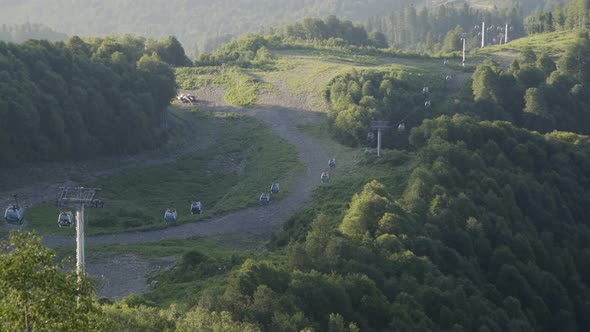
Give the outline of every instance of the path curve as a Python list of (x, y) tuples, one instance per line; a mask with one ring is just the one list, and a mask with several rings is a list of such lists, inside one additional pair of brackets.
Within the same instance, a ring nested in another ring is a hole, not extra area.
[[(297, 126), (322, 121), (320, 114), (313, 112), (306, 104), (301, 102), (300, 96), (292, 96), (283, 87), (271, 94), (264, 94), (261, 98), (261, 105), (251, 109), (243, 109), (227, 105), (223, 100), (220, 89), (212, 87), (206, 87), (200, 90), (192, 91), (202, 103), (204, 110), (212, 112), (235, 112), (252, 116), (271, 126), (274, 132), (291, 144), (295, 145), (299, 154), (299, 159), (305, 164), (305, 168), (295, 181), (290, 192), (279, 201), (273, 201), (270, 205), (263, 207), (257, 206), (248, 208), (222, 216), (199, 222), (173, 226), (160, 230), (141, 232), (129, 232), (85, 237), (86, 245), (150, 242), (166, 239), (179, 239), (202, 235), (212, 235), (228, 233), (244, 233), (253, 234), (269, 240), (272, 233), (280, 229), (285, 221), (295, 213), (298, 208), (302, 207), (311, 196), (312, 191), (320, 184), (320, 174), (326, 167), (329, 154), (320, 142), (298, 130)], [(43, 240), (44, 244), (50, 247), (67, 246), (75, 246), (75, 236), (44, 235)]]

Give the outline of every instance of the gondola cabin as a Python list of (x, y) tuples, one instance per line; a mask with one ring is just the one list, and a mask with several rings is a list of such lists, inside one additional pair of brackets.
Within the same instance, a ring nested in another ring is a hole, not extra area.
[(5, 211), (4, 218), (5, 219), (7, 223), (12, 224), (19, 225), (23, 223), (24, 219), (24, 209), (18, 205), (13, 205), (8, 207)]
[(176, 209), (170, 208), (165, 211), (164, 218), (167, 223), (176, 223), (178, 218), (178, 215)]
[(59, 228), (60, 227), (72, 227), (75, 222), (74, 214), (70, 211), (64, 211), (66, 212), (61, 212), (58, 216), (58, 220), (57, 220)]
[(329, 173), (327, 172), (323, 172), (321, 175), (321, 181), (325, 183), (327, 183), (328, 182), (330, 177), (329, 178)]
[(398, 130), (400, 133), (405, 131), (405, 125), (403, 122), (398, 125)]
[(191, 207), (190, 209), (192, 214), (201, 214), (202, 212), (202, 205), (200, 201), (196, 201), (191, 203)]
[(336, 164), (335, 158), (331, 158), (333, 159), (330, 159), (328, 163), (330, 168), (335, 168)]
[(370, 143), (371, 142), (375, 139), (375, 136), (373, 132), (369, 132), (367, 135), (367, 139)]
[(368, 148), (366, 148), (364, 152), (365, 156), (371, 156), (372, 154), (372, 149)]
[(276, 194), (278, 194), (280, 191), (280, 187), (279, 183), (273, 183), (271, 186), (271, 193)]
[(270, 199), (270, 194), (266, 193), (262, 193), (260, 196), (259, 201), (260, 201), (260, 205), (265, 206), (263, 205), (268, 205), (270, 203), (271, 197)]

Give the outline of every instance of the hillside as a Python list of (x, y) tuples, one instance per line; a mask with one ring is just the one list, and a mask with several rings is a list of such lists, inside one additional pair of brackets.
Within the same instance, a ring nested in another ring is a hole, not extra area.
[[(419, 2), (404, 0), (367, 0), (363, 1), (343, 0), (333, 1), (321, 0), (303, 1), (299, 0), (211, 1), (194, 1), (188, 2), (180, 0), (167, 1), (155, 0), (143, 1), (139, 4), (131, 0), (120, 1), (110, 0), (98, 2), (73, 2), (65, 0), (54, 0), (50, 2), (35, 0), (5, 1), (0, 16), (0, 22), (7, 24), (22, 24), (24, 21), (43, 24), (68, 35), (101, 36), (115, 34), (132, 34), (155, 38), (160, 38), (175, 35), (182, 43), (190, 56), (205, 51), (211, 51), (235, 36), (240, 36), (248, 32), (259, 32), (273, 26), (278, 26), (297, 21), (307, 17), (321, 18), (332, 15), (355, 22), (364, 22), (370, 17), (388, 14), (404, 5), (411, 5), (416, 7), (437, 5), (430, 2)], [(490, 9), (492, 1), (467, 1), (477, 8)], [(537, 4), (531, 6), (532, 0), (524, 0), (520, 2), (525, 6), (525, 15), (530, 12), (527, 8), (535, 8)], [(505, 6), (515, 6), (515, 2), (505, 2)], [(492, 2), (496, 6), (503, 8), (502, 3)]]
[[(75, 320), (90, 330), (190, 331), (195, 330), (275, 331), (502, 331), (506, 330), (581, 331), (590, 330), (590, 222), (590, 140), (584, 134), (588, 115), (590, 71), (584, 64), (590, 47), (590, 37), (581, 33), (560, 54), (544, 55), (543, 49), (523, 47), (508, 67), (469, 56), (469, 66), (461, 67), (459, 58), (435, 58), (352, 47), (307, 44), (279, 50), (265, 47), (262, 37), (248, 36), (213, 55), (226, 65), (175, 69), (177, 84), (199, 100), (195, 105), (175, 102), (170, 111), (177, 133), (171, 137), (172, 158), (141, 166), (151, 158), (138, 156), (136, 165), (93, 170), (94, 177), (77, 179), (79, 184), (104, 186), (108, 205), (104, 212), (91, 212), (88, 233), (87, 243), (95, 276), (105, 275), (104, 288), (119, 286), (117, 293), (102, 293), (111, 298), (91, 303), (90, 291), (84, 294), (87, 321)], [(58, 229), (49, 218), (56, 208), (37, 203), (23, 229), (43, 232), (45, 243), (63, 255), (72, 255), (74, 229)], [(198, 189), (210, 214), (192, 217), (184, 207), (179, 225), (164, 226), (161, 210), (170, 202), (183, 206), (182, 200)], [(21, 250), (11, 250), (9, 260), (0, 260), (0, 272), (33, 252), (44, 252), (38, 240), (24, 236), (12, 240)], [(382, 130), (383, 156), (367, 155), (364, 149), (377, 147), (368, 134), (374, 120), (387, 120), (390, 128)], [(268, 206), (258, 206), (258, 194), (276, 180), (287, 186)], [(0, 295), (18, 295), (27, 287), (0, 282)], [(22, 309), (8, 300), (4, 308), (17, 318)], [(33, 192), (57, 185), (57, 180), (49, 184), (32, 183)], [(122, 288), (146, 293), (123, 298)], [(331, 174), (328, 182), (319, 181), (322, 171)], [(327, 166), (328, 158), (336, 158), (336, 167)], [(184, 139), (187, 148), (173, 148)]]
[(227, 34), (235, 36), (248, 32), (258, 32), (269, 27), (292, 22), (307, 17), (321, 17), (333, 15), (357, 21), (363, 21), (368, 17), (382, 12), (384, 8), (391, 10), (401, 5), (405, 0), (391, 1), (379, 0), (359, 1), (333, 1), (315, 0), (311, 1), (287, 0), (277, 1), (267, 0), (245, 1), (197, 1), (189, 2), (177, 0), (171, 1), (150, 0), (144, 1), (139, 5), (134, 1), (102, 1), (98, 3), (74, 3), (70, 1), (60, 0), (53, 1), (49, 7), (44, 1), (29, 0), (3, 2), (3, 9), (0, 14), (0, 22), (11, 23), (20, 23), (24, 20), (42, 23), (67, 34), (86, 35), (132, 34), (158, 38), (174, 35), (178, 37), (190, 54), (195, 54), (197, 43), (202, 51), (207, 49), (205, 38), (222, 38)]

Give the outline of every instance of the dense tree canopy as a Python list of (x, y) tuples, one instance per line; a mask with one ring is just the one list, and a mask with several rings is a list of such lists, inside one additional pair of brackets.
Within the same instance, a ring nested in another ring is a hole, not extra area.
[(128, 153), (158, 146), (164, 137), (160, 125), (162, 115), (171, 98), (175, 95), (174, 73), (168, 65), (160, 60), (159, 53), (173, 63), (183, 62), (186, 57), (177, 46), (164, 47), (171, 39), (166, 40), (161, 48), (161, 42), (154, 42), (149, 45), (154, 51), (145, 56), (144, 39), (127, 36), (121, 39), (97, 38), (85, 41), (75, 36), (66, 42), (28, 41), (21, 44), (0, 43), (0, 117), (0, 165), (14, 165), (21, 161), (81, 158), (96, 154)]
[(29, 233), (12, 232), (8, 241), (0, 241), (0, 317), (0, 331), (101, 331), (100, 319), (100, 312), (92, 298), (95, 292), (93, 286), (85, 275), (78, 277), (75, 271), (64, 272), (62, 263), (56, 261), (57, 253), (41, 245), (41, 238)]
[(547, 32), (569, 30), (588, 30), (590, 27), (590, 5), (587, 0), (572, 0), (564, 4), (558, 3), (553, 7), (549, 7), (549, 10), (537, 8), (536, 12), (525, 18), (525, 28), (528, 34), (533, 34)]
[(518, 329), (540, 331), (586, 331), (590, 326), (587, 311), (590, 307), (590, 276), (586, 267), (590, 256), (590, 227), (587, 208), (590, 197), (590, 142), (586, 136), (557, 132), (543, 135), (519, 128), (507, 122), (478, 121), (464, 115), (427, 120), (411, 132), (410, 141), (417, 153), (403, 192), (377, 181), (368, 182), (351, 200), (343, 216), (336, 225), (331, 222), (333, 216), (320, 214), (309, 221), (307, 235), (299, 240), (293, 223), (287, 223), (286, 233), (293, 237), (287, 248), (287, 260), (248, 259), (231, 272), (226, 289), (222, 293), (197, 295), (195, 313), (207, 317), (216, 311), (207, 321), (219, 321), (227, 311), (227, 324), (255, 324), (263, 331), (381, 331), (385, 330), (406, 331), (498, 331)]
[(425, 6), (418, 8), (411, 4), (407, 4), (396, 10), (388, 11), (389, 15), (381, 15), (372, 17), (367, 20), (365, 25), (369, 31), (377, 30), (383, 32), (387, 39), (394, 48), (424, 52), (452, 52), (461, 50), (460, 38), (466, 38), (468, 49), (477, 46), (481, 39), (481, 26), (483, 21), (486, 24), (486, 44), (498, 44), (503, 42), (505, 24), (509, 24), (509, 40), (515, 39), (525, 35), (523, 24), (523, 8), (515, 3), (511, 3), (507, 6), (495, 7), (491, 9), (479, 9), (468, 4), (457, 5), (452, 3), (445, 3), (433, 7)]
[(495, 62), (487, 62), (477, 68), (473, 76), (473, 93), (475, 104), (475, 112), (479, 113), (482, 118), (509, 120), (520, 126), (543, 132), (558, 130), (587, 134), (590, 132), (585, 124), (590, 120), (590, 113), (587, 106), (590, 102), (590, 94), (587, 87), (590, 80), (590, 69), (587, 64), (590, 56), (590, 40), (587, 34), (581, 33), (578, 38), (555, 63), (551, 58), (544, 54), (537, 56), (532, 49), (524, 49), (519, 60), (516, 60), (504, 71)]
[[(443, 112), (442, 101), (447, 98), (448, 89), (445, 78), (437, 75), (412, 73), (403, 70), (377, 71), (372, 70), (360, 71), (355, 70), (334, 78), (328, 85), (324, 92), (326, 100), (330, 103), (329, 119), (331, 130), (337, 139), (346, 144), (355, 146), (375, 143), (367, 141), (367, 134), (370, 130), (371, 121), (389, 121), (391, 128), (384, 134), (389, 138), (383, 141), (385, 147), (407, 147), (407, 132), (398, 132), (398, 125), (402, 123), (409, 128), (420, 124), (422, 120)], [(432, 104), (424, 104), (429, 100)]]
[(305, 18), (302, 22), (298, 22), (287, 26), (275, 32), (284, 39), (288, 40), (319, 41), (325, 41), (328, 45), (337, 46), (341, 45), (372, 46), (382, 48), (387, 48), (387, 41), (384, 35), (378, 31), (373, 31), (369, 35), (363, 26), (355, 25), (350, 21), (340, 20), (335, 15), (331, 15), (323, 19)]

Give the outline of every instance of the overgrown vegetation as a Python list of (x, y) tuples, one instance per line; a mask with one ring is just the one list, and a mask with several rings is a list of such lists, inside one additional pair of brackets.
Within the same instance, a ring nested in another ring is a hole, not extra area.
[(567, 3), (558, 3), (546, 10), (542, 10), (538, 9), (534, 14), (527, 17), (525, 21), (525, 28), (528, 34), (533, 34), (557, 31), (586, 30), (590, 27), (590, 9), (586, 0), (574, 0)]
[(446, 112), (459, 112), (457, 105), (448, 105), (450, 89), (448, 88), (449, 82), (443, 72), (433, 72), (425, 69), (411, 68), (396, 68), (389, 70), (354, 70), (333, 79), (325, 90), (324, 96), (330, 105), (329, 119), (334, 137), (344, 144), (355, 146), (371, 145), (376, 142), (367, 141), (367, 134), (370, 130), (372, 121), (389, 121), (390, 129), (386, 130), (384, 135), (389, 138), (382, 142), (385, 147), (408, 148), (407, 139), (409, 133), (398, 131), (398, 125), (403, 124), (409, 129), (420, 124), (424, 118), (431, 118)]
[(462, 47), (461, 38), (466, 38), (467, 49), (478, 48), (481, 38), (482, 21), (485, 22), (485, 36), (487, 45), (503, 43), (505, 23), (509, 25), (509, 40), (514, 40), (525, 35), (523, 24), (524, 13), (521, 5), (513, 3), (507, 6), (488, 8), (477, 8), (466, 3), (461, 4), (452, 2), (439, 4), (434, 7), (424, 6), (417, 8), (412, 4), (403, 6), (399, 10), (387, 11), (388, 15), (380, 15), (369, 18), (366, 23), (367, 31), (381, 31), (392, 46), (399, 49), (432, 54), (460, 51)]
[(586, 134), (590, 132), (585, 124), (590, 118), (587, 106), (590, 102), (590, 95), (587, 87), (590, 80), (590, 69), (587, 64), (588, 55), (590, 51), (590, 40), (587, 33), (582, 33), (566, 50), (556, 63), (552, 58), (545, 54), (536, 54), (531, 48), (525, 48), (522, 52), (519, 60), (514, 60), (506, 70), (502, 70), (496, 63), (488, 62), (478, 67), (473, 76), (473, 93), (475, 104), (475, 110), (482, 118), (507, 120), (529, 129), (544, 132), (555, 130), (567, 131)]
[(158, 146), (166, 139), (166, 133), (161, 126), (169, 100), (176, 94), (173, 70), (163, 60), (178, 64), (178, 56), (186, 58), (179, 43), (172, 37), (162, 42), (126, 37), (120, 39), (106, 38), (93, 38), (85, 41), (77, 37), (72, 37), (66, 42), (28, 41), (22, 44), (0, 43), (1, 74), (0, 93), (3, 97), (0, 108), (3, 120), (0, 124), (0, 164), (5, 165), (16, 165), (24, 161), (55, 160), (83, 158), (100, 154), (117, 154), (132, 153)]
[[(479, 122), (469, 117), (457, 115), (429, 120), (413, 131), (410, 140), (418, 155), (402, 192), (398, 181), (387, 183), (399, 175), (391, 173), (362, 186), (346, 206), (332, 200), (334, 194), (318, 195), (311, 211), (299, 215), (297, 223), (288, 223), (279, 245), (290, 238), (285, 263), (272, 258), (246, 260), (230, 274), (227, 287), (195, 296), (192, 309), (173, 306), (165, 310), (151, 308), (134, 300), (135, 305), (117, 304), (117, 315), (151, 317), (141, 322), (147, 331), (172, 322), (171, 313), (179, 321), (194, 315), (184, 313), (198, 311), (204, 315), (226, 312), (228, 324), (250, 324), (266, 331), (332, 330), (335, 326), (344, 331), (400, 330), (404, 331), (469, 330), (507, 330), (513, 328), (542, 331), (567, 331), (586, 330), (590, 325), (586, 312), (590, 301), (589, 276), (586, 268), (590, 253), (590, 228), (586, 221), (590, 162), (590, 143), (585, 136), (561, 133), (542, 135), (518, 128), (506, 122)], [(136, 326), (140, 321), (128, 320), (125, 326)], [(198, 262), (208, 261), (201, 254)]]

